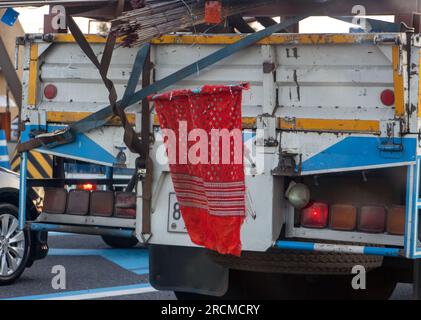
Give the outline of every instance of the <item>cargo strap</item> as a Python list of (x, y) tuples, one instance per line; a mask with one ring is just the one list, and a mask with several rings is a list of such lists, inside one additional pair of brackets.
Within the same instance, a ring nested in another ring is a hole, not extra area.
[[(142, 102), (142, 140), (139, 139), (137, 134), (128, 121), (124, 109), (130, 105), (130, 98), (134, 94), (140, 78), (140, 74), (143, 73), (142, 82), (142, 86), (148, 86), (150, 83), (150, 45), (147, 44), (140, 48), (137, 54), (126, 90), (121, 101), (117, 102), (117, 93), (114, 84), (107, 76), (110, 65), (113, 52), (116, 42), (116, 36), (110, 32), (107, 39), (101, 61), (99, 61), (93, 50), (80, 29), (71, 16), (67, 16), (68, 26), (77, 43), (86, 55), (97, 68), (106, 87), (109, 93), (109, 102), (112, 107), (113, 115), (109, 116), (107, 120), (108, 121), (115, 116), (119, 117), (124, 129), (124, 141), (129, 150), (140, 155), (136, 162), (137, 171), (136, 174), (140, 179), (142, 183), (142, 238), (149, 240), (151, 235), (150, 210), (151, 206), (153, 171), (152, 162), (149, 156), (150, 132), (150, 117), (149, 102), (146, 97)], [(44, 145), (55, 146), (61, 144), (61, 139), (54, 141), (52, 134), (40, 135), (24, 144), (19, 146), (22, 152), (25, 147), (34, 148)], [(70, 127), (65, 129), (60, 134), (66, 141), (70, 135), (72, 140), (77, 132)], [(124, 6), (124, 0), (119, 0), (117, 7), (117, 16), (122, 14)]]
[[(142, 139), (140, 140), (137, 134), (129, 123), (126, 116), (124, 109), (130, 105), (130, 98), (134, 93), (140, 78), (140, 73), (142, 73), (142, 86), (148, 86), (150, 82), (150, 44), (145, 45), (138, 51), (126, 90), (120, 103), (117, 103), (117, 94), (113, 82), (107, 78), (107, 75), (116, 41), (115, 35), (110, 33), (107, 40), (102, 58), (100, 63), (83, 34), (72, 18), (70, 17), (69, 29), (75, 38), (81, 48), (98, 69), (105, 85), (109, 92), (109, 101), (113, 109), (113, 113), (119, 117), (124, 128), (124, 141), (129, 150), (140, 155), (136, 162), (137, 174), (142, 184), (142, 238), (145, 243), (150, 240), (151, 235), (150, 210), (151, 206), (153, 173), (152, 162), (149, 156), (150, 130), (150, 118), (149, 101), (145, 98), (142, 102)], [(124, 1), (119, 1), (119, 7), (118, 11), (120, 16), (124, 5)]]

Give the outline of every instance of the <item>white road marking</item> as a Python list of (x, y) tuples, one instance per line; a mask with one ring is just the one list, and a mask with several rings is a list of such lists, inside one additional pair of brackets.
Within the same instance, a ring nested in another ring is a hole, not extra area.
[(118, 290), (114, 291), (114, 290), (102, 292), (97, 292), (82, 294), (70, 295), (62, 296), (58, 296), (50, 298), (40, 299), (38, 300), (83, 300), (103, 298), (131, 295), (138, 294), (142, 294), (155, 292), (159, 291), (157, 290), (150, 286), (150, 287), (139, 288), (129, 289)]

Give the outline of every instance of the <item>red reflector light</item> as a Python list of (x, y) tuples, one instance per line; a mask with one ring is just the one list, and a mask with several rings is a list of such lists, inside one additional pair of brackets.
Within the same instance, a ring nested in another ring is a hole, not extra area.
[(394, 105), (395, 101), (395, 98), (394, 91), (393, 91), (389, 89), (385, 89), (381, 94), (381, 102), (386, 106), (390, 106)]
[(385, 232), (386, 215), (385, 208), (381, 206), (366, 206), (361, 208), (358, 225), (358, 229), (364, 232), (381, 233)]
[(44, 91), (44, 96), (48, 99), (50, 100), (54, 99), (57, 95), (57, 87), (55, 85), (49, 84), (45, 86)]
[(97, 190), (96, 185), (94, 185), (89, 183), (85, 183), (87, 184), (79, 185), (78, 184), (77, 189), (82, 190), (88, 191)]
[(314, 203), (309, 206), (303, 209), (301, 213), (301, 226), (311, 228), (324, 228), (327, 226), (328, 218), (328, 208), (327, 204), (321, 203)]
[(405, 206), (394, 206), (388, 209), (387, 222), (387, 231), (389, 234), (396, 235), (404, 235), (405, 231)]
[(115, 217), (122, 218), (132, 218), (132, 219), (136, 218), (136, 193), (124, 192), (116, 192), (115, 199), (115, 211), (114, 213)]

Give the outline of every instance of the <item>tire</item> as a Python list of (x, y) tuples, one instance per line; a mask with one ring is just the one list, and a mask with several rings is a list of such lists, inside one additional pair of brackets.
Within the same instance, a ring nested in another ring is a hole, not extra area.
[(16, 281), (21, 275), (25, 269), (28, 261), (30, 248), (30, 239), (29, 232), (25, 231), (17, 231), (18, 215), (18, 208), (15, 206), (10, 204), (2, 203), (0, 206), (0, 286), (10, 284)]
[(113, 248), (120, 248), (118, 249), (127, 248), (131, 248), (137, 245), (139, 241), (135, 238), (114, 237), (110, 236), (101, 236), (104, 242), (109, 246)]
[(230, 269), (270, 273), (294, 274), (313, 275), (350, 275), (352, 268), (356, 265), (360, 265), (364, 266), (367, 272), (382, 266), (383, 261), (383, 257), (354, 254), (319, 252), (292, 251), (252, 252), (243, 252), (241, 257), (223, 255), (210, 251), (209, 254), (214, 261)]
[(342, 276), (295, 276), (289, 275), (289, 279), (284, 282), (283, 289), (290, 294), (292, 299), (313, 300), (388, 300), (394, 292), (397, 282), (386, 275), (383, 269), (378, 269), (366, 274), (366, 289), (362, 290), (354, 290), (352, 287), (352, 280), (354, 275)]

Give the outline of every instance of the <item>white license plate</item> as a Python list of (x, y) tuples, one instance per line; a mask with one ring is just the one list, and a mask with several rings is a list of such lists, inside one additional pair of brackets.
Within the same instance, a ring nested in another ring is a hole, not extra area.
[(177, 201), (176, 194), (174, 193), (169, 193), (168, 210), (168, 232), (179, 233), (187, 233), (186, 227), (182, 217), (180, 209), (179, 204)]

